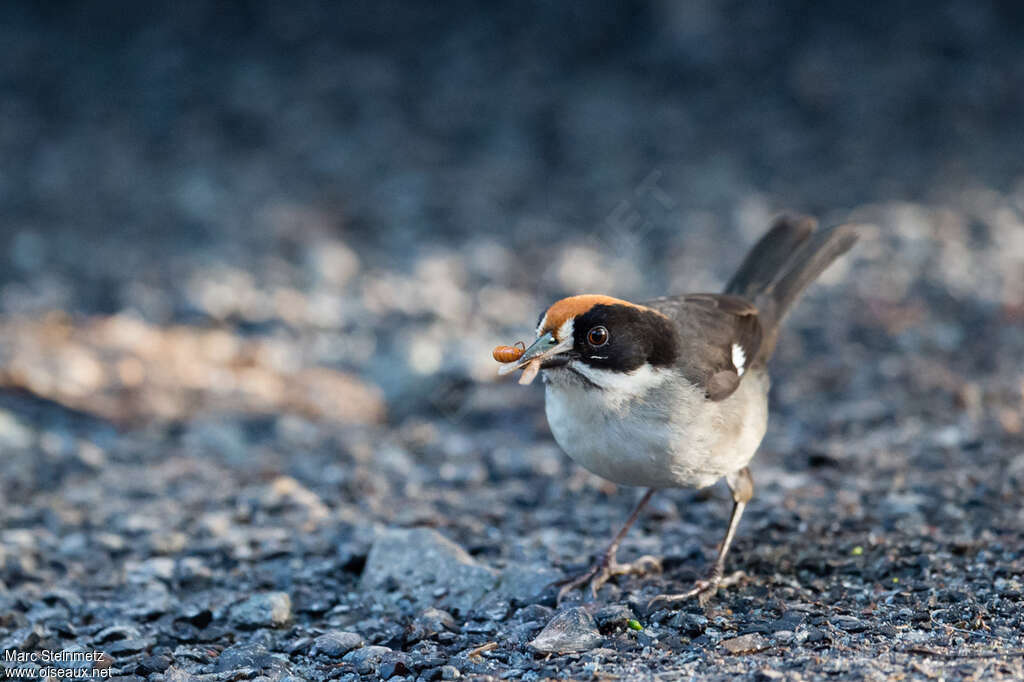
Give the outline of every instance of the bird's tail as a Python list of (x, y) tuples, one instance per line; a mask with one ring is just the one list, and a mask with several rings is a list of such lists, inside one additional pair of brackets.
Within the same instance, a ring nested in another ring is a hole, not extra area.
[(780, 323), (800, 294), (834, 261), (853, 246), (859, 235), (853, 225), (843, 225), (818, 231), (815, 219), (804, 216), (781, 216), (751, 250), (737, 272), (726, 286), (725, 293), (739, 295), (751, 301), (757, 306), (765, 338), (757, 359), (766, 362), (773, 352)]

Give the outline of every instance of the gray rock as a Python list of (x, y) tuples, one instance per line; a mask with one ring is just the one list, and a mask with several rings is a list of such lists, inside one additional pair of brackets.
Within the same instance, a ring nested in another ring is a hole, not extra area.
[(586, 651), (600, 645), (603, 641), (593, 617), (583, 607), (574, 607), (558, 613), (537, 636), (529, 643), (532, 648), (543, 653), (570, 653)]
[(266, 647), (259, 643), (239, 643), (224, 649), (218, 657), (215, 664), (215, 671), (222, 672), (234, 670), (249, 669), (256, 671), (276, 670), (281, 668), (282, 662), (270, 653)]
[(523, 606), (544, 601), (550, 596), (552, 606), (557, 590), (554, 583), (562, 577), (561, 573), (547, 566), (534, 566), (515, 564), (511, 564), (502, 571), (498, 585), (494, 592), (497, 598), (505, 600), (516, 606)]
[(330, 631), (316, 638), (310, 652), (311, 656), (322, 655), (333, 658), (340, 658), (351, 651), (363, 646), (364, 642), (363, 637), (356, 633), (345, 631)]
[(20, 628), (10, 633), (8, 637), (0, 641), (0, 650), (5, 651), (23, 651), (34, 649), (39, 641), (46, 635), (46, 631), (42, 625), (37, 623), (33, 625)]
[(143, 658), (138, 664), (135, 671), (139, 676), (147, 676), (153, 673), (162, 673), (169, 667), (171, 660), (170, 656), (162, 655), (155, 655)]
[(593, 614), (598, 627), (603, 629), (618, 626), (626, 626), (629, 620), (636, 618), (635, 614), (627, 605), (619, 604), (605, 606)]
[(113, 656), (120, 656), (134, 654), (150, 649), (155, 643), (154, 638), (133, 638), (114, 641), (104, 646), (105, 651)]
[[(495, 626), (499, 623), (504, 622), (507, 618), (511, 609), (509, 602), (503, 599), (494, 597), (494, 593), (491, 593), (475, 606), (470, 615), (475, 620), (481, 620)], [(467, 629), (467, 632), (485, 632), (488, 630), (473, 630)]]
[(291, 600), (288, 594), (283, 592), (272, 592), (263, 594), (257, 594), (231, 607), (229, 613), (229, 617), (232, 622), (242, 628), (278, 627), (287, 624), (291, 617)]
[(409, 661), (409, 657), (405, 654), (401, 652), (392, 652), (383, 656), (377, 670), (378, 674), (381, 679), (386, 680), (410, 674)]
[(355, 666), (358, 672), (364, 675), (372, 673), (376, 671), (382, 660), (393, 652), (390, 648), (382, 646), (367, 646), (353, 650), (345, 655), (342, 660)]
[(669, 627), (674, 628), (682, 634), (691, 637), (696, 637), (703, 633), (707, 627), (708, 623), (707, 617), (699, 614), (693, 614), (686, 612), (680, 612), (673, 617), (668, 623)]
[(93, 637), (93, 642), (97, 644), (101, 644), (112, 641), (124, 639), (133, 639), (141, 637), (141, 632), (136, 626), (128, 624), (116, 624), (105, 628), (96, 633)]
[(720, 643), (728, 652), (734, 655), (759, 652), (770, 647), (770, 642), (763, 636), (757, 633), (754, 633), (724, 640)]
[(180, 668), (175, 667), (171, 667), (166, 670), (163, 678), (165, 682), (197, 682), (199, 678), (196, 676)]
[(145, 620), (153, 619), (166, 613), (173, 612), (178, 606), (177, 600), (172, 598), (165, 585), (161, 583), (151, 583), (147, 588), (132, 595), (124, 609), (125, 616)]
[(779, 618), (773, 621), (768, 624), (768, 630), (772, 632), (785, 631), (795, 631), (796, 628), (804, 623), (806, 619), (805, 615), (796, 611), (788, 611)]
[(524, 621), (541, 621), (545, 623), (555, 616), (555, 610), (547, 606), (535, 604), (523, 608), (518, 611), (516, 615), (519, 620)]
[(493, 588), (496, 582), (496, 574), (492, 569), (479, 564), (460, 547), (432, 529), (418, 528), (414, 529), (389, 529), (379, 535), (368, 557), (361, 581), (362, 590), (375, 593), (377, 599), (395, 601), (403, 596), (409, 598), (417, 608), (435, 606), (464, 615)]
[(408, 627), (406, 633), (406, 640), (412, 642), (419, 641), (430, 638), (442, 632), (454, 631), (458, 629), (456, 621), (448, 612), (434, 608), (428, 608), (419, 614)]
[(128, 566), (126, 580), (141, 585), (147, 585), (156, 580), (169, 581), (173, 577), (175, 564), (174, 559), (167, 557), (154, 557), (144, 561)]
[(869, 628), (866, 623), (854, 617), (853, 616), (836, 616), (830, 619), (830, 623), (835, 627), (845, 631), (853, 633), (865, 631)]
[(455, 680), (461, 678), (461, 672), (455, 666), (449, 665), (441, 666), (441, 680)]
[(515, 646), (520, 647), (525, 645), (536, 636), (546, 623), (545, 621), (527, 621), (514, 626), (510, 629), (505, 630), (502, 634), (506, 641)]

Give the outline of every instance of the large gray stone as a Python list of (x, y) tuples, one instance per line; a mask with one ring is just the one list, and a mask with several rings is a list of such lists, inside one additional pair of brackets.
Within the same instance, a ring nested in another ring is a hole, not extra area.
[(589, 650), (601, 645), (603, 638), (598, 631), (594, 618), (583, 607), (574, 607), (558, 613), (530, 643), (531, 648), (543, 653), (575, 653)]
[(546, 566), (521, 565), (514, 562), (503, 570), (495, 593), (518, 607), (544, 601), (545, 597), (550, 597), (552, 605), (557, 591), (555, 582), (564, 576), (560, 572)]
[(361, 588), (382, 601), (396, 601), (404, 597), (409, 599), (417, 609), (434, 606), (464, 615), (494, 587), (497, 579), (496, 572), (478, 563), (459, 546), (432, 529), (416, 528), (412, 529), (388, 529), (379, 534), (370, 552), (361, 580)]

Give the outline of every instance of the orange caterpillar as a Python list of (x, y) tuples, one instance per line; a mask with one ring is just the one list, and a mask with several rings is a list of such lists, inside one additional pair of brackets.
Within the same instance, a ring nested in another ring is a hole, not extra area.
[(492, 351), (492, 355), (495, 360), (502, 363), (508, 363), (517, 361), (525, 353), (525, 346), (524, 342), (520, 341), (512, 346), (504, 345), (498, 346)]

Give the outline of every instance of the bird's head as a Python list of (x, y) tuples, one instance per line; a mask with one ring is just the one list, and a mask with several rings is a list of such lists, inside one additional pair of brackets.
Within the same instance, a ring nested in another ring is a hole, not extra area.
[(599, 387), (603, 387), (625, 375), (634, 374), (645, 367), (658, 368), (673, 365), (678, 353), (678, 336), (673, 324), (667, 317), (652, 308), (603, 295), (580, 295), (561, 299), (549, 307), (540, 317), (536, 332), (536, 339), (516, 362), (505, 365), (499, 371), (503, 374), (519, 369), (539, 360), (541, 369), (573, 372)]

